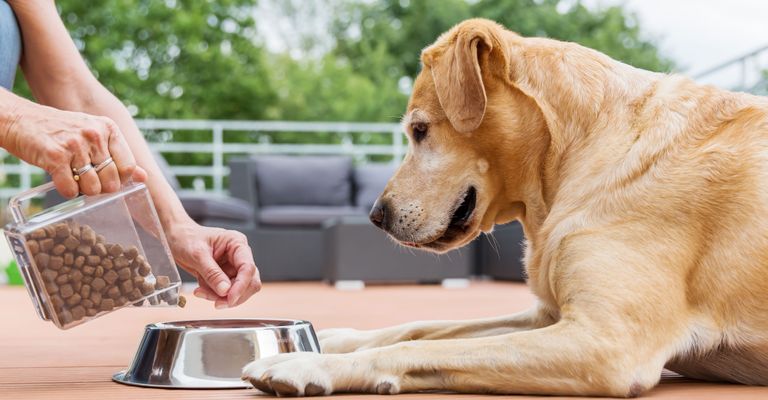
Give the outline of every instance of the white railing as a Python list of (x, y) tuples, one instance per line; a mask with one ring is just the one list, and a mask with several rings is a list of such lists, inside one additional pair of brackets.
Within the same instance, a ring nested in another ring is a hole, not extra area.
[(695, 80), (705, 83), (713, 83), (732, 90), (749, 92), (763, 95), (768, 94), (768, 76), (765, 75), (768, 68), (768, 44), (742, 55), (726, 61), (707, 69), (693, 75)]
[[(400, 125), (395, 123), (316, 122), (265, 121), (195, 120), (136, 120), (137, 124), (149, 138), (150, 147), (161, 153), (204, 153), (211, 154), (212, 161), (210, 165), (191, 165), (177, 164), (171, 165), (170, 171), (178, 176), (211, 177), (212, 183), (206, 190), (218, 193), (225, 193), (224, 177), (228, 175), (229, 169), (225, 164), (225, 155), (230, 154), (335, 154), (350, 155), (360, 160), (373, 155), (391, 156), (392, 162), (398, 163), (404, 155), (405, 149), (403, 134)], [(0, 188), (0, 198), (7, 198), (32, 186), (32, 175), (42, 175), (41, 169), (23, 163), (17, 164), (0, 164), (0, 173), (7, 175), (19, 175), (18, 185)], [(269, 134), (278, 132), (315, 133), (321, 132), (339, 136), (339, 144), (303, 143), (277, 143), (270, 140)], [(353, 134), (388, 135), (387, 144), (366, 144), (354, 143)], [(211, 133), (211, 140), (194, 142), (180, 141), (192, 131), (203, 131)], [(258, 142), (233, 142), (229, 136), (260, 133)], [(0, 161), (8, 154), (0, 149)]]

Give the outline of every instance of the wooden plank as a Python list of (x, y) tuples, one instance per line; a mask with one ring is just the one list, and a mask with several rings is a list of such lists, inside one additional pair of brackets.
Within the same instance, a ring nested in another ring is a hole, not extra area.
[[(370, 329), (421, 319), (463, 319), (505, 314), (526, 308), (534, 302), (533, 297), (523, 285), (510, 283), (473, 282), (468, 289), (447, 290), (437, 286), (372, 286), (358, 292), (342, 292), (322, 284), (310, 283), (268, 284), (263, 291), (245, 305), (232, 310), (215, 310), (209, 302), (189, 297), (187, 308), (164, 307), (122, 310), (68, 331), (62, 331), (38, 319), (23, 288), (0, 288), (0, 316), (4, 322), (0, 328), (0, 399), (110, 400), (135, 399), (251, 399), (259, 397), (256, 390), (173, 390), (137, 388), (111, 382), (111, 375), (127, 366), (141, 337), (144, 325), (154, 322), (187, 319), (254, 317), (300, 318), (311, 320), (317, 329), (342, 326)], [(658, 399), (761, 399), (768, 398), (768, 388), (697, 382), (665, 372), (660, 386), (643, 397)], [(446, 394), (400, 395), (397, 399), (412, 399), (446, 398)], [(482, 397), (471, 395), (451, 395), (450, 399), (468, 399)], [(379, 396), (350, 396), (343, 397), (369, 399)], [(520, 396), (515, 399), (542, 399), (538, 397)]]

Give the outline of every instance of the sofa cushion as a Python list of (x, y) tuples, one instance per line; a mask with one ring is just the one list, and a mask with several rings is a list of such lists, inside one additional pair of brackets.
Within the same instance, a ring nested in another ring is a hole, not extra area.
[(395, 173), (396, 167), (390, 164), (366, 164), (356, 168), (354, 172), (354, 181), (356, 190), (355, 201), (355, 205), (367, 213), (372, 207), (378, 197), (382, 192), (391, 176)]
[(348, 157), (326, 156), (264, 156), (254, 158), (254, 162), (259, 206), (296, 205), (329, 206), (351, 206), (351, 186), (352, 160)]
[(214, 196), (210, 194), (181, 194), (179, 197), (184, 208), (191, 218), (196, 221), (211, 220), (222, 220), (245, 223), (252, 221), (254, 212), (253, 207), (246, 201), (239, 199), (230, 197)]
[(350, 206), (268, 206), (260, 209), (258, 218), (261, 225), (285, 226), (321, 226), (324, 221), (333, 218), (356, 215), (366, 215), (357, 208)]

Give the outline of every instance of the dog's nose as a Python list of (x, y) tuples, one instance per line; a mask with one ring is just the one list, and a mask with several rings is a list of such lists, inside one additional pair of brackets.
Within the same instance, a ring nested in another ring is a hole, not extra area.
[(384, 229), (386, 218), (386, 213), (387, 204), (379, 198), (377, 199), (370, 212), (369, 217), (370, 221), (379, 228)]

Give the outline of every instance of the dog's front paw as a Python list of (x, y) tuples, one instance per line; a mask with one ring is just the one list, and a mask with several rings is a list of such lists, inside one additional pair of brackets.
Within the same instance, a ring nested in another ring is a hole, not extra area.
[(333, 391), (332, 382), (328, 368), (324, 368), (323, 356), (316, 353), (304, 352), (282, 354), (254, 361), (244, 368), (242, 379), (248, 381), (257, 389), (267, 393), (285, 397), (328, 395)]
[(355, 360), (346, 355), (328, 355), (306, 352), (283, 354), (255, 361), (246, 366), (243, 370), (242, 379), (251, 383), (255, 388), (267, 393), (283, 397), (312, 396), (328, 395), (337, 391), (363, 393), (396, 394), (400, 391), (399, 380), (394, 376), (381, 375), (375, 372), (370, 368), (361, 368), (360, 365), (370, 365), (370, 359)]

